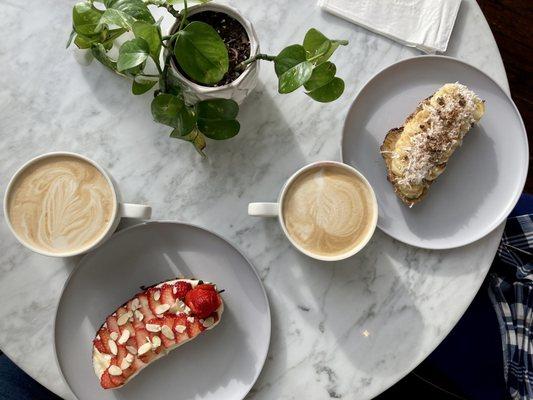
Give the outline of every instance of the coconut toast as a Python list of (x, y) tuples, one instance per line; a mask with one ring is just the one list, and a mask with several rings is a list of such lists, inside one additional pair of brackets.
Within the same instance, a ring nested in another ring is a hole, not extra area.
[(411, 207), (423, 200), (432, 184), (445, 169), (450, 157), (462, 143), (464, 137), (471, 127), (480, 120), (485, 111), (485, 104), (477, 95), (465, 86), (458, 83), (449, 83), (444, 85), (431, 96), (422, 101), (417, 107), (413, 113), (408, 116), (401, 127), (391, 129), (386, 135), (380, 150), (385, 162), (387, 170), (387, 179), (391, 182), (398, 197), (407, 205)]

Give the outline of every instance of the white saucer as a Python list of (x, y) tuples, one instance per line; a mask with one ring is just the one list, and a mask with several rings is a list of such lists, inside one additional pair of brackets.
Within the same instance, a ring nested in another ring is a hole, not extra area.
[[(529, 157), (527, 136), (523, 122), (512, 100), (492, 79), (476, 68), (456, 59), (442, 56), (420, 56), (396, 63), (386, 68), (373, 77), (357, 95), (348, 113), (343, 130), (342, 160), (363, 173), (375, 190), (379, 208), (378, 227), (391, 236), (405, 243), (428, 249), (442, 249), (459, 247), (475, 241), (485, 236), (503, 222), (516, 203), (522, 191), (527, 174)], [(406, 117), (414, 111), (420, 101), (431, 95), (445, 83), (457, 81), (468, 86), (481, 98), (486, 101), (486, 112), (479, 124), (466, 135), (463, 145), (453, 154), (446, 170), (431, 187), (427, 196), (422, 202), (410, 208), (404, 205), (395, 195), (392, 185), (387, 181), (385, 164), (380, 154), (380, 147), (387, 132), (391, 129), (402, 125)]]
[[(183, 223), (163, 222), (148, 222), (121, 231), (96, 250), (84, 257), (65, 285), (57, 311), (55, 323), (55, 347), (58, 364), (66, 382), (79, 400), (119, 399), (242, 400), (255, 382), (263, 366), (268, 351), (271, 327), (269, 304), (262, 284), (254, 269), (241, 253), (222, 238), (201, 228)], [(116, 390), (102, 390), (91, 365), (92, 341), (97, 330), (111, 312), (139, 291), (141, 285), (151, 285), (177, 276), (192, 277), (216, 283), (219, 289), (224, 289), (225, 310), (219, 325), (175, 350), (145, 369), (123, 388)]]

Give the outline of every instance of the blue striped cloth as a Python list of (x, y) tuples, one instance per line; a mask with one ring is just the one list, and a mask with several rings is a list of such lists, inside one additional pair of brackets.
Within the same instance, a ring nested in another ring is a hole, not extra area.
[(489, 294), (497, 315), (500, 327), (502, 338), (505, 377), (511, 399), (522, 400), (533, 399), (533, 214), (527, 214), (508, 218), (504, 233), (498, 251), (498, 258), (489, 279)]

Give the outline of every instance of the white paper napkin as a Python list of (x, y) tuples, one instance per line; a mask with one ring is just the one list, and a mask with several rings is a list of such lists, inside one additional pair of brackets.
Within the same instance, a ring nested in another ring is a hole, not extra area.
[(329, 12), (372, 31), (383, 35), (410, 47), (415, 47), (427, 53), (445, 52), (460, 5), (461, 0), (319, 0), (318, 5)]

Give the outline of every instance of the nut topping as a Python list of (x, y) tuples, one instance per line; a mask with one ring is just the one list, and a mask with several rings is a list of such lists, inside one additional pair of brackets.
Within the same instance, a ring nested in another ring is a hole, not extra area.
[(108, 346), (110, 350), (113, 355), (117, 355), (118, 351), (116, 343), (112, 340), (110, 340), (112, 339), (108, 340)]
[(114, 331), (115, 332), (111, 332), (110, 337), (112, 340), (116, 341), (118, 338), (118, 332)]
[(213, 317), (210, 317), (206, 319), (202, 322), (202, 325), (206, 328), (211, 327), (214, 323), (215, 322)]
[(118, 343), (122, 345), (126, 343), (128, 340), (130, 336), (130, 331), (127, 329), (125, 329), (122, 333), (122, 334), (118, 340)]
[(128, 311), (120, 316), (117, 320), (117, 324), (120, 326), (126, 324), (133, 315), (134, 314), (130, 311)]
[(145, 329), (146, 327), (146, 330), (153, 333), (157, 333), (157, 332), (161, 331), (161, 326), (157, 324), (146, 324)]
[(134, 312), (135, 317), (138, 321), (142, 321), (144, 317), (144, 316), (140, 311), (136, 310)]
[(152, 344), (149, 342), (147, 342), (139, 347), (138, 351), (138, 355), (141, 356), (145, 354), (152, 349)]
[(167, 325), (163, 325), (161, 329), (162, 334), (167, 338), (170, 340), (172, 340), (176, 337), (175, 336), (173, 332)]
[(111, 365), (108, 370), (110, 375), (117, 376), (122, 375), (122, 369), (119, 367), (115, 365)]
[(182, 333), (186, 330), (186, 326), (182, 325), (177, 325), (176, 324), (175, 329), (178, 333)]
[(168, 304), (160, 304), (162, 305), (158, 305), (155, 309), (155, 313), (159, 315), (164, 313), (170, 309), (170, 305)]

